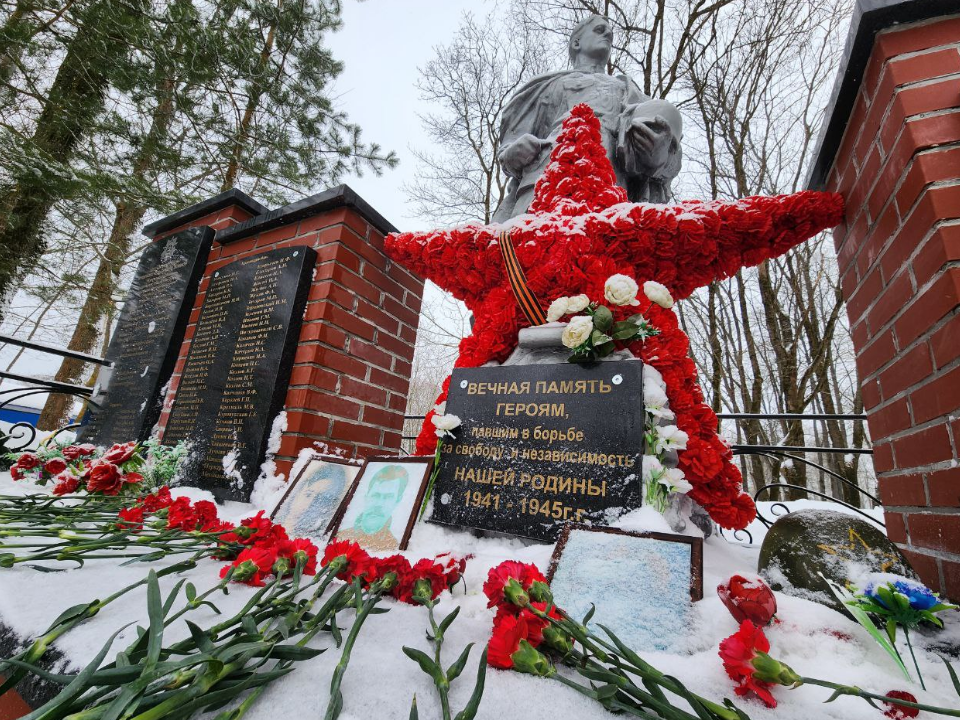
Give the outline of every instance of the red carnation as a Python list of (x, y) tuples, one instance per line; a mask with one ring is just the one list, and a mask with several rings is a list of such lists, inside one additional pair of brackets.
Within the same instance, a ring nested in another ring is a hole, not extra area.
[(167, 524), (168, 529), (178, 528), (184, 531), (189, 532), (195, 530), (197, 523), (197, 515), (188, 497), (179, 497), (168, 507)]
[(114, 445), (101, 456), (101, 459), (118, 465), (123, 463), (130, 459), (137, 450), (137, 443), (132, 441), (127, 443)]
[(505, 561), (489, 571), (487, 580), (483, 586), (483, 591), (488, 598), (488, 609), (505, 602), (504, 588), (514, 579), (525, 591), (529, 590), (534, 582), (546, 582), (546, 579), (535, 565), (522, 563), (515, 561)]
[(121, 509), (118, 514), (119, 520), (116, 526), (120, 529), (126, 529), (137, 530), (142, 528), (144, 520), (144, 509), (140, 506), (133, 506), (135, 507)]
[(30, 470), (40, 466), (40, 458), (34, 453), (27, 452), (22, 454), (21, 454), (16, 463), (17, 467), (23, 470)]
[(770, 648), (769, 643), (762, 630), (748, 621), (744, 621), (737, 633), (723, 640), (720, 644), (719, 654), (723, 662), (723, 666), (729, 677), (739, 684), (734, 690), (738, 696), (745, 696), (752, 691), (769, 707), (774, 708), (778, 704), (768, 689), (774, 684), (754, 677), (756, 670), (752, 662), (758, 656), (758, 652), (766, 654)]
[(79, 489), (80, 485), (79, 479), (75, 476), (69, 473), (65, 473), (57, 477), (57, 483), (52, 490), (53, 494), (59, 496), (71, 494), (75, 492)]
[(488, 643), (487, 662), (494, 667), (504, 669), (511, 669), (514, 665), (512, 655), (519, 649), (521, 640), (529, 640), (531, 632), (528, 616), (506, 614), (495, 623), (491, 637)]
[(47, 461), (43, 466), (43, 471), (52, 476), (58, 475), (67, 469), (67, 463), (63, 458), (55, 457)]
[(270, 575), (277, 558), (275, 550), (267, 547), (251, 547), (243, 550), (232, 563), (223, 567), (219, 577), (224, 578), (231, 568), (235, 568), (231, 581), (256, 586), (262, 586), (264, 578)]
[(173, 500), (168, 486), (162, 486), (153, 494), (145, 496), (141, 501), (146, 512), (153, 513), (168, 507), (172, 504)]
[(448, 586), (444, 567), (429, 559), (424, 558), (416, 562), (404, 579), (404, 585), (409, 587), (409, 598), (406, 591), (400, 599), (411, 604), (418, 604), (422, 601), (436, 599)]
[(290, 561), (291, 566), (295, 566), (299, 562), (303, 562), (303, 574), (308, 575), (314, 575), (316, 572), (318, 547), (308, 539), (304, 538), (297, 538), (297, 539), (285, 541), (278, 545), (278, 555), (285, 558)]
[(721, 600), (738, 623), (748, 620), (760, 627), (770, 624), (777, 611), (776, 599), (772, 591), (761, 578), (748, 579), (740, 575), (734, 575), (725, 583), (720, 584), (717, 588), (717, 592)]
[(196, 518), (195, 527), (198, 527), (205, 532), (207, 527), (219, 522), (216, 505), (213, 502), (205, 500), (200, 500), (192, 504)]
[(393, 597), (403, 602), (413, 604), (412, 597), (414, 578), (409, 577), (412, 569), (410, 562), (399, 553), (385, 558), (368, 557), (366, 561), (359, 563), (355, 571), (355, 575), (363, 575), (366, 584), (373, 583), (391, 573), (397, 574), (397, 581), (389, 592)]
[(101, 459), (94, 462), (86, 472), (87, 489), (89, 493), (100, 492), (106, 495), (117, 495), (123, 485), (122, 476), (120, 470), (115, 464)]
[(359, 574), (358, 569), (362, 568), (370, 559), (368, 553), (355, 542), (347, 540), (330, 542), (325, 549), (320, 565), (325, 567), (334, 559), (341, 556), (346, 556), (347, 562), (346, 567), (337, 574), (337, 578), (344, 581), (352, 582), (353, 578)]
[[(885, 716), (894, 720), (905, 720), (909, 718), (916, 718), (920, 712), (919, 708), (914, 708), (906, 707), (892, 703), (883, 702), (887, 709), (883, 711)], [(886, 693), (886, 697), (913, 703), (917, 703), (917, 698), (909, 692), (897, 690)]]
[(473, 556), (457, 557), (450, 552), (446, 552), (436, 556), (435, 561), (443, 566), (446, 577), (447, 586), (452, 588), (461, 579), (466, 567), (467, 561)]

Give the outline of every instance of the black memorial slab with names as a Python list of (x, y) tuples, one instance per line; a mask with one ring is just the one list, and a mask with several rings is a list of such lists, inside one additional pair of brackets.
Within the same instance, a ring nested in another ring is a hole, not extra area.
[(184, 439), (192, 444), (185, 472), (187, 482), (211, 491), (218, 500), (248, 501), (266, 453), (273, 422), (283, 406), (317, 253), (309, 248), (298, 247), (271, 251), (229, 263), (213, 273), (162, 440), (168, 445)]
[(568, 364), (542, 364), (453, 370), (445, 412), (459, 416), (462, 425), (442, 445), (431, 521), (496, 531), (542, 540), (555, 540), (566, 522), (587, 522), (606, 525), (641, 503), (641, 468), (644, 438), (641, 361), (618, 361), (584, 366)]
[(161, 390), (173, 372), (214, 235), (209, 227), (185, 230), (151, 244), (142, 254), (106, 356), (113, 366), (100, 372), (100, 390), (92, 399), (99, 404), (99, 409), (94, 409), (91, 421), (82, 427), (79, 436), (83, 441), (101, 445), (146, 439), (159, 418), (162, 408)]

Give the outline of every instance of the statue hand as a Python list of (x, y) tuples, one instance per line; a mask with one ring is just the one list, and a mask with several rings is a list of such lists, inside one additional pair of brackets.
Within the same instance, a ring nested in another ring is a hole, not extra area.
[(552, 146), (552, 141), (539, 138), (531, 134), (525, 134), (501, 150), (499, 156), (500, 161), (509, 174), (521, 174), (524, 169), (534, 162), (544, 148)]
[(659, 169), (667, 162), (673, 138), (671, 128), (665, 119), (658, 115), (653, 118), (634, 118), (627, 134), (633, 149), (644, 158), (646, 165), (653, 170)]

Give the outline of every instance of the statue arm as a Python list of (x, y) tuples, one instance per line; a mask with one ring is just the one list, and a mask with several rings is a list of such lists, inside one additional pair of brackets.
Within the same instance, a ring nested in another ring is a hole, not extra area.
[(620, 115), (616, 153), (622, 170), (628, 177), (642, 177), (669, 183), (679, 172), (682, 159), (682, 120), (676, 108), (664, 100), (645, 100), (627, 106)]

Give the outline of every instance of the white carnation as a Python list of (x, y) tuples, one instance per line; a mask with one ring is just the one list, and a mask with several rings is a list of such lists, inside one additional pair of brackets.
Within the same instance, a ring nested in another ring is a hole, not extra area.
[(655, 417), (667, 420), (674, 419), (675, 415), (672, 411), (668, 409), (668, 399), (663, 388), (654, 382), (645, 382), (643, 387), (644, 403), (646, 412)]
[(571, 349), (575, 348), (584, 343), (590, 336), (593, 330), (593, 321), (591, 317), (587, 316), (576, 316), (571, 319), (563, 331), (561, 339), (563, 345)]
[(636, 298), (639, 291), (639, 287), (635, 281), (628, 276), (621, 274), (616, 274), (609, 277), (605, 282), (604, 291), (605, 298), (610, 302), (619, 306), (624, 306), (628, 305), (633, 306), (640, 305)]
[(677, 468), (670, 468), (665, 471), (659, 482), (667, 487), (671, 492), (682, 493), (687, 493), (694, 487), (686, 480), (682, 471)]
[(671, 308), (674, 303), (672, 296), (668, 289), (663, 285), (655, 281), (646, 281), (643, 286), (643, 291), (647, 298), (656, 304), (664, 308)]
[(546, 317), (548, 322), (555, 322), (565, 315), (573, 311), (569, 307), (571, 298), (565, 297), (559, 297), (551, 303), (548, 309)]
[(589, 306), (590, 302), (589, 297), (585, 293), (567, 298), (567, 313), (576, 313), (581, 312)]
[(458, 416), (451, 414), (445, 414), (441, 415), (435, 415), (430, 419), (436, 428), (435, 433), (437, 437), (441, 438), (447, 435), (452, 435), (453, 430), (461, 425), (461, 420)]
[(658, 455), (669, 450), (685, 450), (689, 435), (674, 425), (669, 425), (656, 428), (657, 438), (654, 447), (654, 453)]
[(642, 478), (644, 482), (649, 482), (657, 479), (662, 476), (665, 470), (663, 466), (657, 457), (653, 455), (644, 455), (642, 458)]

